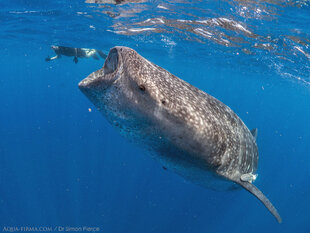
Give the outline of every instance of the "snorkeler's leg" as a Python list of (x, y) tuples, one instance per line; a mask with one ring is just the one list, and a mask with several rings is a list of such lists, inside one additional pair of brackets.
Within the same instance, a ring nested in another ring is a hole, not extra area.
[(99, 55), (104, 59), (106, 59), (107, 55), (100, 50), (96, 50)]
[(94, 49), (86, 49), (84, 50), (85, 52), (86, 57), (92, 57), (96, 52), (96, 50)]
[(99, 57), (95, 54), (92, 55), (92, 56), (95, 60), (99, 60)]

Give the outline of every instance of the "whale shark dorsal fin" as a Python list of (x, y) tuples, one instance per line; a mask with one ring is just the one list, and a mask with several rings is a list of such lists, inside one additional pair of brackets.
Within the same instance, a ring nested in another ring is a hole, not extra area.
[(255, 128), (251, 130), (251, 133), (255, 140), (257, 139), (257, 136), (258, 130), (259, 129)]
[(265, 206), (270, 212), (277, 220), (280, 224), (282, 221), (281, 217), (279, 214), (277, 210), (269, 200), (256, 186), (249, 182), (241, 181), (243, 180), (239, 180), (235, 182), (239, 184), (242, 186), (242, 187), (251, 193), (262, 202)]

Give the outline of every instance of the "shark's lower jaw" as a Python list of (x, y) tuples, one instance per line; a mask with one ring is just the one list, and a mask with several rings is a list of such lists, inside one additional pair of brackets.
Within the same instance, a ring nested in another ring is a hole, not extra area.
[(88, 96), (91, 92), (100, 92), (104, 91), (110, 87), (117, 78), (118, 76), (117, 74), (120, 60), (118, 50), (117, 48), (113, 48), (109, 53), (103, 67), (95, 72), (91, 73), (88, 77), (84, 79), (79, 83), (79, 87), (82, 92)]

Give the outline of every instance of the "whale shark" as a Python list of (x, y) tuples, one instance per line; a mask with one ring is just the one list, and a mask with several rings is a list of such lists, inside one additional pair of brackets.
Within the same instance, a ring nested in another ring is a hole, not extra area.
[(127, 47), (118, 46), (111, 49), (102, 68), (92, 73), (79, 83), (79, 88), (103, 115), (123, 136), (145, 148), (153, 158), (160, 162), (165, 170), (170, 170), (199, 185), (216, 190), (227, 190), (241, 187), (248, 191), (261, 201), (280, 224), (282, 220), (277, 210), (268, 199), (253, 183), (257, 177), (258, 155), (258, 148), (256, 143), (257, 129), (250, 131), (240, 118), (230, 108), (220, 101), (139, 55), (135, 50)]

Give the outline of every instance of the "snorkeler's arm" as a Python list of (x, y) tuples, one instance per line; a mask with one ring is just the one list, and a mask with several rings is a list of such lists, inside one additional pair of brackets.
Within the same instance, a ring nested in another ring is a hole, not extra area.
[(61, 55), (56, 55), (56, 56), (49, 58), (51, 57), (48, 57), (44, 60), (49, 61), (54, 60), (59, 58), (60, 56)]

